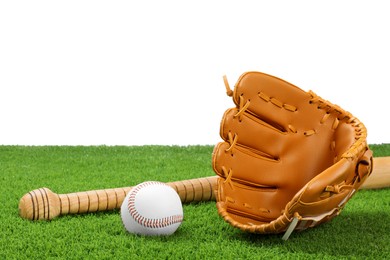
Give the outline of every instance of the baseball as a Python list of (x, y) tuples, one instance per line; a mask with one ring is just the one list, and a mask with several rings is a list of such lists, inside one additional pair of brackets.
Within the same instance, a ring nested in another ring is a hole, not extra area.
[(136, 234), (153, 236), (160, 235), (170, 235), (174, 233), (182, 223), (183, 217), (183, 210), (181, 201), (179, 196), (175, 190), (165, 183), (153, 181), (148, 181), (137, 185), (128, 192), (121, 206), (120, 212), (122, 221), (125, 228), (128, 232)]

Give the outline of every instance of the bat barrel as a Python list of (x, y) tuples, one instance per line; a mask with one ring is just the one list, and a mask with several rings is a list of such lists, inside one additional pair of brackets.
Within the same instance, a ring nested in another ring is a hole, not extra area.
[(373, 159), (373, 171), (366, 181), (362, 184), (361, 189), (375, 189), (386, 188), (390, 186), (390, 157), (377, 157)]
[(194, 179), (180, 181), (168, 183), (166, 184), (170, 185), (173, 189), (175, 189), (181, 199), (182, 203), (188, 203), (204, 201), (215, 201), (215, 191), (217, 176), (212, 176), (214, 177), (209, 177)]

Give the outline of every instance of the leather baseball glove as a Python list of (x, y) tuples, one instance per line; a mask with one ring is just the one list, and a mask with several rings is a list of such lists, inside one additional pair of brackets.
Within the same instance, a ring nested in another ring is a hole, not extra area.
[(367, 131), (364, 125), (348, 112), (311, 92), (306, 92), (283, 80), (260, 72), (247, 72), (242, 75), (236, 84), (233, 93), (224, 77), (228, 95), (232, 96), (236, 107), (226, 110), (221, 123), (220, 134), (224, 141), (216, 145), (213, 154), (213, 168), (218, 176), (217, 195), (217, 206), (219, 214), (230, 224), (242, 230), (257, 233), (277, 233), (286, 232), (283, 239), (287, 239), (293, 230), (301, 230), (321, 224), (337, 216), (350, 198), (356, 192), (372, 171), (372, 154), (366, 142)]

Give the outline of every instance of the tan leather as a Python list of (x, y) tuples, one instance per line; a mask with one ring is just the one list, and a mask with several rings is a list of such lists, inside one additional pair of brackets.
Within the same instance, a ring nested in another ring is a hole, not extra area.
[(234, 88), (234, 92), (230, 91), (227, 81), (225, 80), (228, 95), (232, 95), (236, 106), (226, 111), (221, 122), (220, 135), (224, 141), (216, 145), (213, 154), (213, 168), (218, 176), (217, 205), (219, 214), (229, 223), (243, 230), (258, 233), (278, 233), (286, 230), (295, 217), (298, 221), (292, 229), (302, 229), (322, 223), (337, 215), (345, 204), (372, 171), (372, 154), (366, 143), (367, 132), (363, 124), (351, 114), (310, 92), (306, 92), (283, 80), (260, 72), (247, 72), (240, 77)]

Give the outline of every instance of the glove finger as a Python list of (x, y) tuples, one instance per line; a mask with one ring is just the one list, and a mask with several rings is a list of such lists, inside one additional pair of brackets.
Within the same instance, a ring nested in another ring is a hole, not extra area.
[[(249, 72), (242, 75), (239, 79), (235, 87), (233, 99), (237, 106), (242, 110), (248, 111), (269, 124), (279, 129), (284, 132), (288, 132), (292, 129), (310, 128), (313, 121), (313, 116), (320, 117), (322, 115), (316, 115), (316, 110), (310, 105), (311, 95), (292, 84), (276, 77), (259, 72)], [(306, 120), (308, 116), (312, 120)], [(309, 114), (313, 112), (315, 114)]]
[[(272, 159), (278, 159), (286, 143), (287, 134), (277, 129), (251, 114), (247, 113), (242, 114), (241, 119), (236, 117), (238, 110), (237, 108), (233, 108), (226, 111), (221, 123), (220, 134), (225, 141), (234, 142), (229, 145), (233, 146), (236, 145), (250, 148), (257, 153)], [(230, 140), (232, 138), (235, 140)]]
[(219, 201), (224, 203), (220, 205), (226, 209), (230, 214), (241, 218), (241, 222), (242, 224), (245, 217), (245, 224), (259, 224), (262, 222), (269, 222), (281, 215), (283, 208), (279, 205), (285, 205), (291, 199), (290, 194), (280, 192), (276, 189), (259, 188), (255, 188), (235, 183), (227, 182), (226, 179), (218, 182)]
[(213, 159), (213, 163), (214, 171), (221, 177), (247, 184), (245, 185), (269, 188), (276, 188), (282, 185), (288, 185), (284, 180), (283, 175), (288, 173), (286, 171), (282, 171), (283, 163), (279, 160), (271, 159), (259, 154), (248, 148), (236, 146), (233, 152), (228, 151), (230, 144), (226, 142), (218, 144), (214, 150)]
[(282, 161), (278, 160), (273, 160), (260, 155), (255, 154), (250, 150), (243, 147), (236, 147), (233, 153), (225, 151), (230, 147), (228, 143), (224, 142), (217, 145), (214, 152), (213, 163), (214, 171), (225, 180), (219, 184), (218, 190), (219, 196), (219, 201), (224, 201), (224, 206), (234, 215), (241, 216), (247, 218), (249, 222), (257, 221), (266, 222), (280, 215), (284, 207), (295, 192), (305, 184), (306, 180), (297, 178), (293, 183), (284, 181), (290, 177), (290, 171), (286, 171)]

